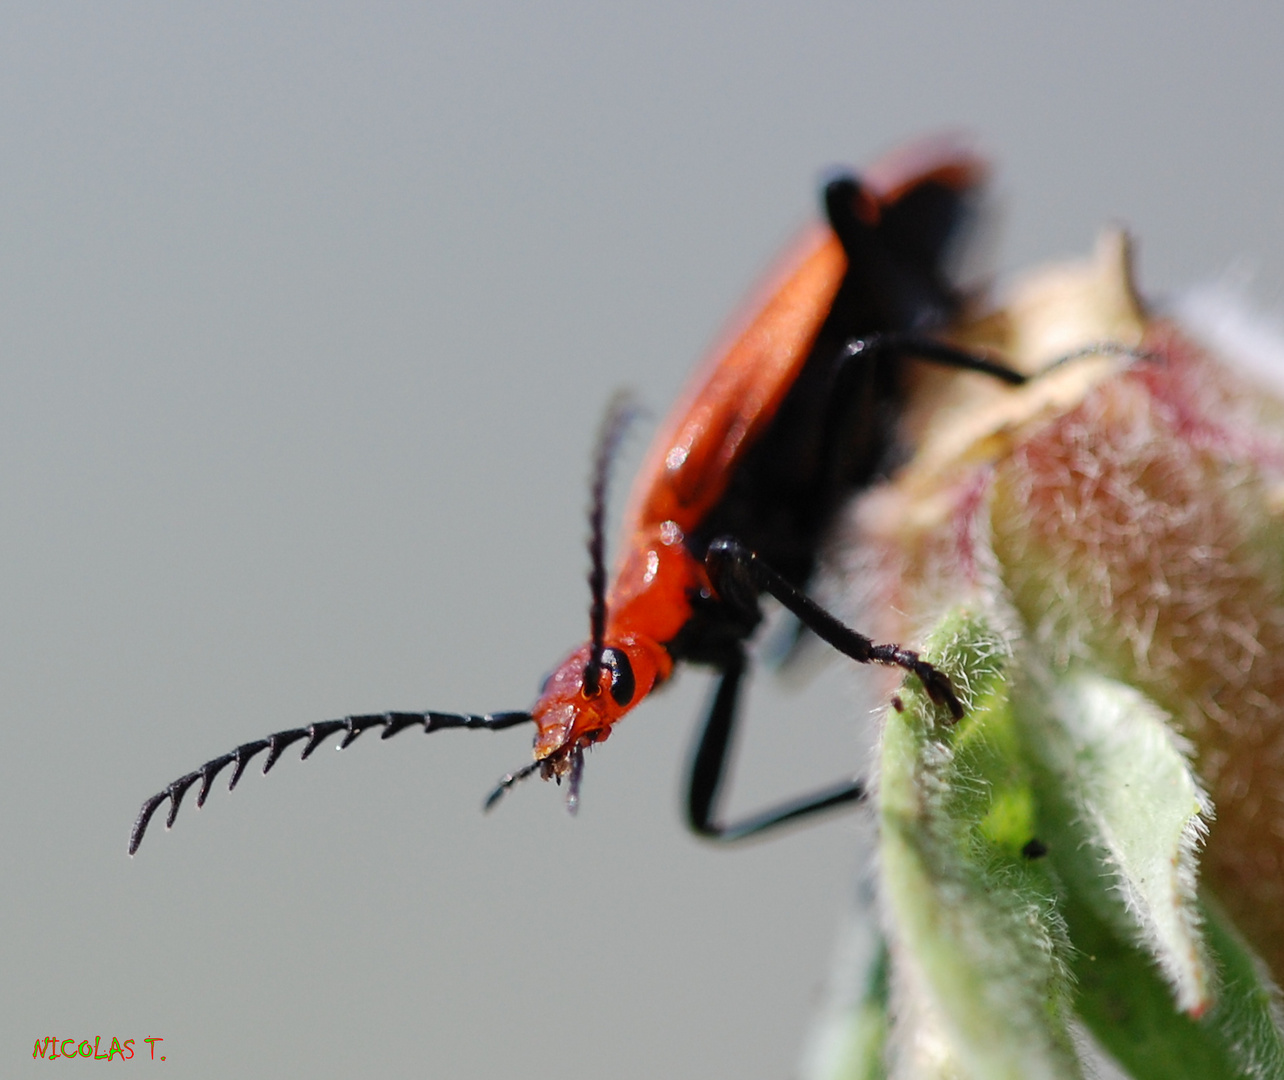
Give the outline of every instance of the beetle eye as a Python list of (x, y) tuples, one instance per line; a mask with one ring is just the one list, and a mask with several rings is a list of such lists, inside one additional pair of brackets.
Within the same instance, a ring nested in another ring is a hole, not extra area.
[(602, 660), (603, 666), (611, 671), (612, 677), (610, 692), (617, 705), (625, 706), (631, 703), (636, 692), (636, 680), (626, 653), (614, 648), (603, 649)]

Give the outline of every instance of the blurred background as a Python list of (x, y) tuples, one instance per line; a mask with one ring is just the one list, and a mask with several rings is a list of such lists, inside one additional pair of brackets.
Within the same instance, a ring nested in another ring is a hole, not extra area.
[[(941, 128), (973, 131), (996, 162), (1006, 215), (995, 249), (997, 273), (1088, 250), (1103, 222), (1125, 222), (1139, 236), (1141, 282), (1152, 296), (1231, 273), (1271, 312), (1284, 296), (1283, 8), (1142, 4), (459, 4), (8, 4), (0, 43), (0, 661), (2, 666), (0, 1072), (22, 1076), (35, 1038), (155, 1037), (174, 1077), (786, 1077), (794, 1070), (856, 882), (867, 821), (857, 812), (744, 849), (715, 850), (684, 833), (677, 800), (686, 744), (708, 684), (694, 671), (639, 710), (588, 763), (581, 813), (570, 819), (555, 788), (530, 782), (487, 818), (478, 807), (490, 784), (529, 755), (527, 732), (365, 738), (224, 788), (126, 858), (126, 834), (143, 798), (213, 755), (274, 729), (383, 708), (503, 709), (528, 706), (544, 674), (586, 631), (585, 483), (594, 430), (611, 391), (627, 385), (660, 417), (700, 355), (793, 232), (813, 216), (819, 173)], [(733, 803), (743, 808), (862, 767), (860, 674), (829, 663), (803, 688), (758, 677)], [(650, 428), (635, 437), (621, 473), (635, 465)]]

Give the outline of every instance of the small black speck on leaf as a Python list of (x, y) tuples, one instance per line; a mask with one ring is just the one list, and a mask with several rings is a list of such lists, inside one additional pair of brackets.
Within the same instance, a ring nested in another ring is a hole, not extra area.
[(1027, 859), (1032, 860), (1041, 858), (1048, 853), (1048, 849), (1047, 845), (1037, 838), (1032, 838), (1022, 847), (1021, 852), (1022, 856)]

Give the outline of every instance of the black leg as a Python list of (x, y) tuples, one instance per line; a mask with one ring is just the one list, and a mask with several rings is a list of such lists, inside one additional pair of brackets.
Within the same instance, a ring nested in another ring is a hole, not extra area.
[(1022, 385), (1029, 381), (1029, 376), (1022, 374), (991, 358), (953, 346), (938, 339), (915, 333), (884, 333), (849, 342), (843, 353), (844, 366), (849, 365), (857, 358), (867, 363), (882, 355), (891, 355), (921, 360), (944, 367), (981, 373), (993, 377), (1011, 385)]
[(834, 807), (863, 800), (867, 792), (859, 781), (847, 780), (821, 791), (794, 799), (730, 823), (718, 821), (717, 802), (733, 749), (737, 702), (745, 668), (744, 651), (737, 650), (734, 656), (723, 668), (711, 706), (699, 732), (691, 759), (687, 803), (688, 824), (701, 837), (722, 842), (737, 841)]
[(954, 720), (962, 718), (963, 709), (947, 676), (914, 652), (893, 644), (879, 644), (849, 628), (774, 571), (754, 553), (733, 539), (724, 537), (711, 542), (706, 555), (706, 564), (714, 587), (727, 602), (744, 606), (756, 602), (756, 597), (764, 592), (770, 594), (797, 617), (804, 626), (845, 655), (859, 662), (897, 666), (917, 676), (932, 701), (948, 708)]
[[(894, 332), (873, 335), (848, 342), (841, 355), (844, 373), (856, 358), (868, 363), (883, 355), (898, 356), (908, 360), (920, 360), (943, 367), (980, 373), (1014, 386), (1023, 385), (1076, 360), (1100, 356), (1114, 356), (1143, 361), (1155, 361), (1161, 359), (1158, 355), (1147, 350), (1108, 340), (1090, 343), (1053, 359), (1031, 375), (1023, 374), (988, 356), (971, 352), (931, 337), (912, 332)], [(839, 383), (841, 388), (843, 376), (840, 372)]]

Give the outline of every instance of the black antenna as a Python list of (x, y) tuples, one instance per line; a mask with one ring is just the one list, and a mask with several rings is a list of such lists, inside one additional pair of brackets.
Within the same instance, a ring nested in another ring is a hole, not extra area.
[(214, 781), (227, 766), (235, 765), (227, 790), (235, 789), (251, 760), (264, 750), (269, 751), (261, 772), (268, 773), (286, 749), (297, 741), (307, 739), (300, 760), (305, 760), (331, 735), (341, 731), (345, 733), (337, 748), (345, 749), (370, 727), (383, 727), (381, 739), (387, 739), (408, 727), (420, 724), (426, 734), (448, 728), (502, 730), (534, 721), (529, 712), (503, 712), (491, 714), (461, 714), (426, 711), (355, 715), (276, 732), (258, 740), (241, 745), (179, 778), (144, 802), (131, 832), (128, 851), (131, 856), (136, 852), (154, 814), (166, 799), (171, 801), (165, 828), (172, 827), (186, 792), (199, 780), (201, 784), (196, 803), (198, 809), (205, 803)]
[(624, 436), (639, 410), (630, 393), (620, 390), (613, 395), (599, 431), (591, 481), (588, 549), (591, 565), (588, 579), (591, 593), (590, 616), (590, 657), (584, 671), (584, 689), (591, 697), (599, 691), (603, 659), (606, 611), (605, 516), (610, 473)]

